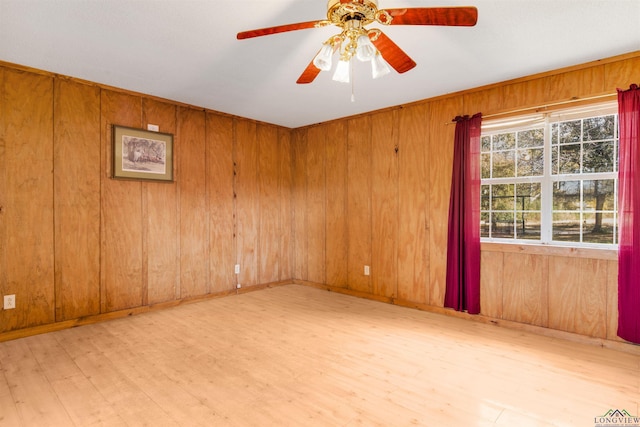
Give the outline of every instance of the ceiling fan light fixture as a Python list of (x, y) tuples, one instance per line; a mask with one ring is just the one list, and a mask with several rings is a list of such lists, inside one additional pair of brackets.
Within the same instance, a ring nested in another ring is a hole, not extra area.
[(373, 79), (376, 79), (390, 73), (390, 69), (385, 60), (384, 60), (378, 51), (371, 61), (372, 67), (372, 75)]
[(333, 46), (329, 43), (325, 43), (319, 52), (313, 60), (313, 64), (319, 69), (323, 71), (327, 71), (331, 69), (332, 65)]
[(404, 51), (379, 29), (367, 29), (367, 25), (377, 22), (385, 26), (411, 25), (440, 26), (462, 26), (467, 27), (476, 25), (478, 12), (475, 6), (422, 7), (378, 9), (378, 0), (328, 0), (326, 19), (281, 25), (240, 32), (236, 36), (239, 40), (293, 31), (317, 28), (333, 25), (341, 29), (340, 33), (330, 38), (303, 71), (296, 83), (301, 84), (311, 83), (321, 72), (331, 69), (333, 54), (339, 49), (340, 59), (332, 80), (348, 83), (351, 79), (352, 69), (351, 59), (355, 57), (364, 62), (372, 61), (372, 74), (374, 79), (385, 75), (390, 72), (390, 66), (398, 73), (404, 73), (414, 68), (417, 64)]
[(335, 72), (332, 79), (337, 82), (348, 83), (350, 82), (350, 60), (346, 60), (340, 59), (337, 64)]
[(372, 60), (376, 56), (377, 50), (372, 43), (368, 35), (364, 34), (357, 37), (357, 43), (356, 56), (360, 61), (364, 62)]

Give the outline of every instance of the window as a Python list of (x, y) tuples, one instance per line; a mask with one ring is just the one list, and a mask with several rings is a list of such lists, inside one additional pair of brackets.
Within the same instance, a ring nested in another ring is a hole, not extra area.
[(611, 246), (617, 243), (617, 210), (618, 126), (615, 104), (567, 111), (545, 116), (530, 116), (508, 121), (484, 122), (481, 143), (481, 236), (485, 241), (510, 241), (563, 244), (575, 246)]

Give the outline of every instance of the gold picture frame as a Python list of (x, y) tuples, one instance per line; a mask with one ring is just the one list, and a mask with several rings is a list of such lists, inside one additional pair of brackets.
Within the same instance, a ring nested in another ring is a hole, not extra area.
[(112, 161), (113, 167), (112, 178), (119, 179), (148, 180), (152, 181), (173, 182), (173, 134), (150, 131), (117, 125), (113, 125), (113, 154)]

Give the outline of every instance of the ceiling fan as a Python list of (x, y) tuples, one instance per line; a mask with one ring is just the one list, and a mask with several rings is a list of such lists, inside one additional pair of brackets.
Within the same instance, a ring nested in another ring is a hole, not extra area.
[(342, 29), (341, 33), (333, 36), (326, 41), (318, 53), (297, 80), (298, 84), (312, 83), (320, 72), (330, 70), (332, 65), (332, 57), (335, 51), (340, 50), (340, 58), (333, 79), (342, 82), (349, 82), (351, 58), (355, 57), (361, 61), (371, 61), (373, 79), (389, 73), (387, 63), (399, 73), (403, 73), (415, 67), (416, 63), (397, 45), (378, 28), (368, 29), (364, 27), (374, 22), (385, 25), (429, 25), (452, 26), (474, 26), (477, 21), (477, 9), (473, 7), (439, 7), (378, 9), (377, 0), (329, 0), (327, 7), (327, 19), (283, 25), (241, 32), (236, 35), (239, 40), (298, 30), (335, 25)]

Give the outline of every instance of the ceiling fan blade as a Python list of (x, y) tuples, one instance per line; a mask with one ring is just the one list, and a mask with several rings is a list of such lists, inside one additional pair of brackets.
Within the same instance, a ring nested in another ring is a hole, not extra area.
[[(399, 73), (403, 73), (408, 71), (415, 67), (416, 63), (397, 45), (387, 36), (380, 31), (374, 31), (376, 30), (370, 32), (370, 37), (372, 42), (378, 50), (387, 63)], [(373, 33), (377, 33), (377, 37), (373, 34)]]
[(269, 35), (286, 32), (313, 28), (324, 25), (326, 21), (309, 21), (299, 23), (283, 25), (265, 28), (252, 30), (241, 32), (236, 35), (238, 40), (245, 39)]
[(312, 83), (319, 74), (322, 71), (314, 65), (312, 60), (307, 67), (300, 76), (296, 82), (298, 84), (305, 84)]
[[(474, 26), (477, 21), (477, 9), (474, 7), (433, 7), (431, 8), (416, 8), (394, 9), (383, 9), (379, 15), (379, 22), (391, 25), (431, 25), (454, 26)], [(385, 12), (392, 16), (390, 22), (384, 22), (390, 18), (385, 18)]]

